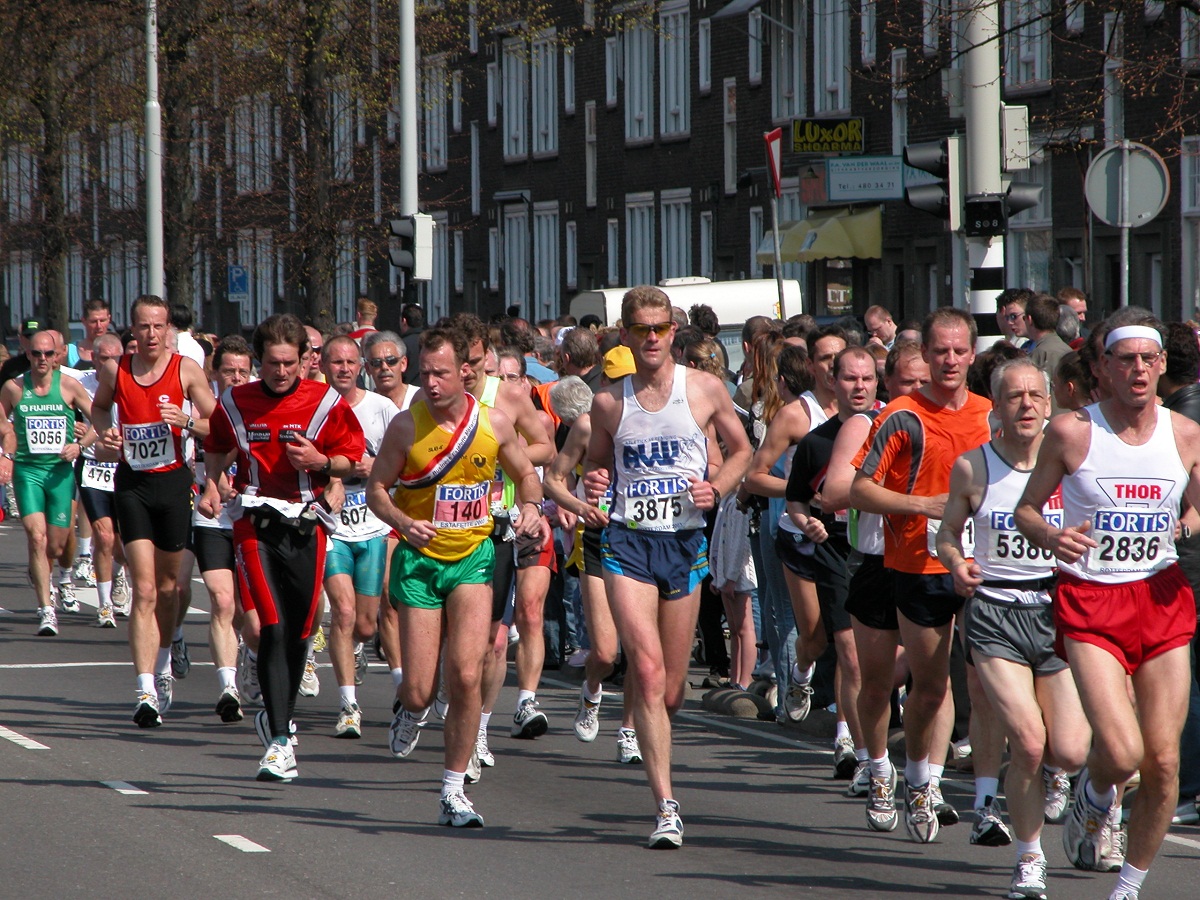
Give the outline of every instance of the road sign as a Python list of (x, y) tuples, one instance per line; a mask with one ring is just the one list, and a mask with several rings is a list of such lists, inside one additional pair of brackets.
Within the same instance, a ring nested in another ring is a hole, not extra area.
[[(1165, 162), (1153, 149), (1138, 143), (1129, 142), (1109, 147), (1096, 156), (1088, 168), (1085, 180), (1085, 195), (1092, 212), (1104, 223), (1114, 227), (1139, 227), (1152, 221), (1164, 208), (1170, 191), (1170, 178)], [(1127, 176), (1128, 180), (1126, 209), (1122, 215), (1123, 179)]]
[(777, 128), (763, 135), (766, 147), (768, 169), (771, 175), (776, 198), (782, 197), (781, 149), (782, 141), (782, 128)]
[(246, 267), (238, 265), (229, 265), (227, 279), (227, 297), (230, 302), (243, 304), (250, 302), (249, 283), (249, 274)]

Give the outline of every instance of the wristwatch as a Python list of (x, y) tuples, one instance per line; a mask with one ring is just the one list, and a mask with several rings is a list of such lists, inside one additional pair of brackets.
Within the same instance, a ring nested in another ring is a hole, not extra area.
[(194, 419), (190, 415), (186, 422), (185, 429), (190, 431), (194, 429), (195, 423)]
[(721, 500), (721, 494), (719, 490), (712, 486), (713, 502), (713, 508), (716, 509), (720, 506)]
[(325, 463), (319, 470), (320, 473), (328, 475), (331, 471), (332, 465), (332, 456), (327, 455), (327, 458)]

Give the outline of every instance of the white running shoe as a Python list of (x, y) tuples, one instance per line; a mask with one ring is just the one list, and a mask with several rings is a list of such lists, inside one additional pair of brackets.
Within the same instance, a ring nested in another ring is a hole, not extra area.
[(445, 720), (448, 713), (449, 705), (449, 698), (445, 686), (444, 680), (440, 680), (433, 706), (433, 710), (438, 719)]
[(56, 636), (58, 633), (58, 626), (57, 615), (53, 605), (38, 608), (38, 617), (39, 623), (37, 633), (38, 636)]
[(289, 742), (281, 743), (272, 742), (260, 760), (257, 781), (271, 781), (287, 783), (298, 777), (298, 772), (294, 750)]
[(463, 828), (483, 827), (484, 821), (476, 811), (461, 789), (441, 797), (440, 806), (439, 825)]
[(990, 803), (975, 810), (977, 820), (973, 826), (969, 843), (982, 846), (1006, 846), (1012, 842), (1011, 832), (1002, 819), (1000, 806), (998, 800), (993, 798)]
[(128, 617), (131, 611), (132, 599), (124, 568), (117, 565), (114, 572), (112, 597), (116, 614), (122, 617)]
[(868, 827), (872, 830), (880, 832), (894, 831), (898, 823), (898, 815), (895, 800), (895, 792), (897, 784), (897, 774), (893, 765), (887, 778), (872, 776), (868, 765), (869, 788), (866, 812)]
[[(254, 720), (255, 731), (265, 750), (269, 747), (273, 739), (270, 733), (269, 718), (265, 709), (257, 713)], [(289, 743), (293, 748), (298, 746), (297, 728), (294, 720), (289, 720)]]
[(258, 677), (256, 661), (251, 659), (247, 644), (241, 643), (238, 649), (238, 658), (237, 663), (239, 692), (248, 702), (257, 703), (262, 699), (261, 690)]
[(95, 587), (96, 581), (94, 572), (92, 556), (89, 554), (84, 554), (77, 557), (72, 573), (74, 579), (81, 581), (90, 587)]
[(244, 716), (241, 706), (240, 695), (235, 687), (231, 686), (223, 689), (220, 694), (214, 710), (224, 723), (234, 723), (242, 720)]
[(585, 689), (581, 686), (578, 710), (573, 725), (576, 736), (580, 741), (591, 742), (595, 740), (599, 731), (599, 715), (601, 700), (593, 703), (587, 699), (584, 693)]
[(74, 584), (70, 581), (60, 582), (57, 588), (58, 603), (64, 612), (75, 614), (80, 611), (80, 606), (75, 591)]
[(183, 679), (187, 677), (191, 665), (186, 640), (181, 637), (171, 643), (170, 658), (172, 674), (176, 679)]
[(102, 606), (98, 609), (97, 622), (98, 627), (103, 628), (116, 628), (116, 622), (112, 604), (106, 606)]
[(391, 752), (395, 758), (404, 758), (409, 755), (418, 743), (421, 731), (425, 723), (425, 718), (418, 719), (410, 715), (406, 709), (402, 708), (396, 714), (389, 728), (389, 741)]
[(512, 737), (522, 739), (534, 739), (545, 734), (548, 729), (548, 721), (546, 715), (541, 712), (535, 699), (527, 697), (519, 706), (513, 718), (513, 725), (510, 733)]
[(1046, 823), (1059, 824), (1065, 819), (1071, 801), (1071, 788), (1070, 779), (1065, 771), (1051, 772), (1043, 768), (1043, 779), (1045, 790), (1044, 813)]
[(619, 763), (630, 765), (639, 764), (643, 761), (636, 733), (634, 729), (622, 727), (618, 729), (617, 740), (617, 759)]
[(355, 666), (354, 685), (362, 685), (369, 666), (363, 643), (358, 643), (354, 645), (354, 660)]
[(834, 777), (838, 780), (848, 780), (853, 778), (857, 767), (857, 760), (853, 741), (849, 736), (836, 739), (833, 752), (834, 770)]
[(1047, 864), (1043, 854), (1026, 853), (1019, 858), (1015, 866), (1007, 898), (1011, 900), (1047, 900), (1046, 888)]
[(679, 806), (676, 801), (664, 799), (660, 803), (656, 826), (650, 837), (648, 845), (650, 849), (675, 849), (681, 847), (683, 842), (683, 825), (679, 812)]
[(319, 695), (320, 691), (320, 684), (317, 672), (315, 656), (310, 653), (306, 659), (305, 668), (301, 680), (299, 690), (299, 695), (307, 697), (315, 697)]
[(919, 843), (931, 843), (937, 836), (940, 824), (934, 808), (932, 783), (927, 783), (919, 787), (906, 786), (905, 826), (910, 838)]
[(811, 709), (813, 690), (810, 684), (802, 684), (789, 680), (789, 686), (783, 700), (783, 704), (786, 716), (792, 722), (800, 722), (806, 719)]
[(486, 729), (480, 729), (477, 733), (474, 752), (483, 767), (495, 767), (495, 759), (488, 745), (488, 738)]
[(465, 783), (470, 784), (474, 784), (480, 781), (482, 773), (482, 766), (477, 752), (473, 750), (465, 772)]
[(173, 700), (173, 688), (175, 679), (171, 674), (166, 673), (155, 675), (155, 686), (159, 701), (159, 708), (160, 712), (165, 714), (169, 709)]
[(146, 729), (160, 726), (162, 722), (157, 698), (152, 694), (139, 691), (133, 717), (133, 721), (141, 728)]
[(1107, 812), (1096, 809), (1087, 798), (1086, 787), (1089, 779), (1086, 768), (1080, 775), (1074, 798), (1068, 814), (1063, 824), (1062, 839), (1064, 850), (1072, 865), (1081, 870), (1106, 871), (1107, 867), (1103, 863), (1103, 857), (1110, 848), (1111, 836)]
[(337, 723), (335, 727), (335, 738), (356, 739), (361, 738), (361, 729), (362, 713), (358, 703), (342, 704)]
[(856, 762), (855, 771), (845, 792), (846, 797), (866, 797), (870, 791), (870, 765), (868, 761)]

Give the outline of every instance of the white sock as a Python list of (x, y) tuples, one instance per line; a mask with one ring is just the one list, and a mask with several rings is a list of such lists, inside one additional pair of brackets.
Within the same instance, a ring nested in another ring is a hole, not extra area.
[(516, 709), (519, 711), (522, 705), (526, 699), (533, 700), (535, 699), (535, 692), (526, 690), (519, 690)]
[(869, 751), (864, 747), (856, 747), (855, 752), (855, 756), (858, 763), (869, 762)]
[(851, 737), (848, 725), (845, 720), (839, 720), (836, 722), (835, 733), (835, 744), (843, 738), (850, 739)]
[(348, 706), (356, 703), (356, 689), (353, 684), (348, 686), (339, 686), (339, 693), (342, 706)]
[(492, 712), (483, 712), (480, 719), (479, 732), (482, 733), (486, 733)]
[(1148, 871), (1135, 868), (1130, 863), (1125, 862), (1120, 870), (1118, 880), (1113, 893), (1118, 895), (1123, 891), (1135, 893), (1139, 891)]
[(890, 778), (893, 768), (892, 764), (889, 757), (886, 755), (878, 759), (872, 758), (869, 759), (872, 777), (886, 779)]
[(56, 563), (55, 568), (58, 583), (61, 584), (73, 583), (71, 572), (69, 567), (65, 570)]
[(403, 671), (402, 667), (397, 667), (390, 670), (393, 681), (395, 687), (399, 687), (403, 682)]
[(1014, 842), (1016, 846), (1018, 859), (1026, 855), (1044, 856), (1044, 852), (1042, 847), (1040, 835), (1032, 841), (1026, 842), (1016, 839)]
[(597, 684), (597, 688), (594, 693), (590, 690), (585, 679), (583, 684), (582, 691), (584, 699), (593, 704), (600, 704), (603, 694), (602, 685)]
[(1088, 780), (1085, 787), (1085, 794), (1088, 800), (1096, 809), (1104, 811), (1108, 810), (1111, 806), (1116, 797), (1116, 791), (1115, 786), (1110, 788), (1104, 795), (1098, 795), (1094, 788), (1093, 782)]
[(79, 538), (77, 542), (77, 550), (78, 556), (83, 556), (90, 557), (92, 554), (92, 550), (93, 538)]
[(112, 606), (112, 581), (106, 582), (97, 582), (97, 592), (99, 604), (101, 608)]
[(995, 777), (976, 776), (975, 781), (975, 797), (974, 808), (979, 809), (986, 805), (988, 798), (994, 798), (998, 795), (999, 779)]
[(154, 673), (139, 673), (137, 677), (137, 690), (141, 693), (146, 693), (157, 696), (154, 678)]
[(918, 760), (907, 759), (904, 773), (906, 784), (911, 788), (917, 788), (929, 784), (931, 779), (931, 772), (928, 757)]
[(935, 764), (929, 763), (929, 770), (930, 780), (935, 786), (939, 786), (943, 777), (945, 766), (942, 764)]
[(791, 677), (794, 682), (801, 685), (805, 685), (810, 684), (815, 671), (815, 663), (811, 664), (806, 670), (802, 671), (799, 668), (797, 663), (793, 663), (791, 673)]
[(170, 647), (165, 648), (159, 648), (156, 659), (155, 668), (156, 674), (171, 674), (170, 651)]
[(445, 797), (457, 791), (462, 792), (465, 782), (465, 772), (454, 772), (448, 769), (444, 769), (443, 778), (442, 791), (441, 796)]
[(220, 686), (222, 690), (235, 687), (237, 670), (236, 667), (231, 666), (229, 667), (218, 667), (217, 672)]

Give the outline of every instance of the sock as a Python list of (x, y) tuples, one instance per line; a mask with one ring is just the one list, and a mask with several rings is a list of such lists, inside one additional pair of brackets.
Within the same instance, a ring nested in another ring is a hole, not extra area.
[(184, 637), (182, 625), (177, 625), (175, 630), (173, 634), (172, 641), (177, 642), (182, 641)]
[(878, 759), (874, 758), (869, 758), (871, 773), (871, 777), (887, 779), (890, 778), (893, 768), (889, 757), (886, 755)]
[(77, 542), (77, 550), (78, 556), (85, 557), (90, 557), (92, 554), (92, 550), (93, 538), (79, 538)]
[(492, 712), (483, 712), (480, 719), (479, 732), (482, 733), (486, 733)]
[(57, 577), (57, 583), (62, 584), (73, 583), (71, 572), (69, 567), (65, 570), (56, 563), (55, 566), (55, 570)]
[(139, 673), (137, 677), (137, 690), (141, 693), (146, 693), (157, 696), (153, 673)]
[(930, 783), (935, 787), (940, 787), (944, 772), (945, 766), (941, 764), (929, 764)]
[(591, 692), (585, 679), (582, 689), (583, 696), (586, 701), (595, 705), (601, 702), (603, 692), (602, 685), (598, 684), (595, 692)]
[(399, 687), (403, 682), (403, 671), (402, 667), (397, 667), (390, 670), (393, 681), (395, 687)]
[(157, 654), (155, 666), (155, 674), (171, 674), (170, 653), (170, 647), (162, 648), (160, 647)]
[(277, 736), (272, 738), (272, 743), (278, 745), (282, 746), (286, 746), (289, 742), (290, 738), (286, 735), (282, 736)]
[(1014, 841), (1017, 851), (1018, 859), (1026, 855), (1044, 856), (1040, 836), (1027, 843), (1018, 839)]
[(855, 747), (855, 753), (856, 761), (859, 763), (864, 763), (869, 761), (869, 751), (864, 747)]
[(519, 690), (516, 709), (519, 711), (525, 700), (535, 700), (535, 692), (526, 690)]
[(112, 607), (112, 581), (107, 582), (97, 582), (97, 593), (100, 607)]
[(798, 684), (803, 685), (810, 684), (815, 671), (815, 663), (811, 665), (805, 670), (801, 671), (797, 663), (793, 663), (791, 674), (792, 681)]
[(454, 772), (448, 769), (444, 769), (441, 797), (445, 797), (455, 792), (462, 792), (465, 782), (465, 772)]
[(999, 779), (995, 777), (976, 776), (975, 781), (975, 795), (974, 808), (979, 809), (986, 805), (990, 799), (994, 799), (997, 795), (999, 786)]
[(906, 785), (911, 788), (916, 788), (929, 784), (931, 775), (928, 757), (918, 760), (907, 759), (904, 773)]
[(1116, 797), (1116, 791), (1115, 786), (1110, 788), (1104, 795), (1098, 795), (1095, 791), (1093, 783), (1089, 779), (1085, 786), (1085, 794), (1089, 802), (1097, 809), (1103, 811), (1107, 811), (1111, 806)]
[(339, 693), (342, 706), (348, 706), (356, 703), (356, 689), (353, 684), (348, 686), (339, 686)]
[(229, 667), (218, 667), (217, 673), (220, 686), (222, 690), (235, 687), (237, 670), (236, 667), (231, 666)]
[(1117, 884), (1114, 889), (1115, 894), (1125, 891), (1135, 893), (1139, 892), (1148, 871), (1135, 868), (1130, 863), (1125, 862), (1120, 870)]

